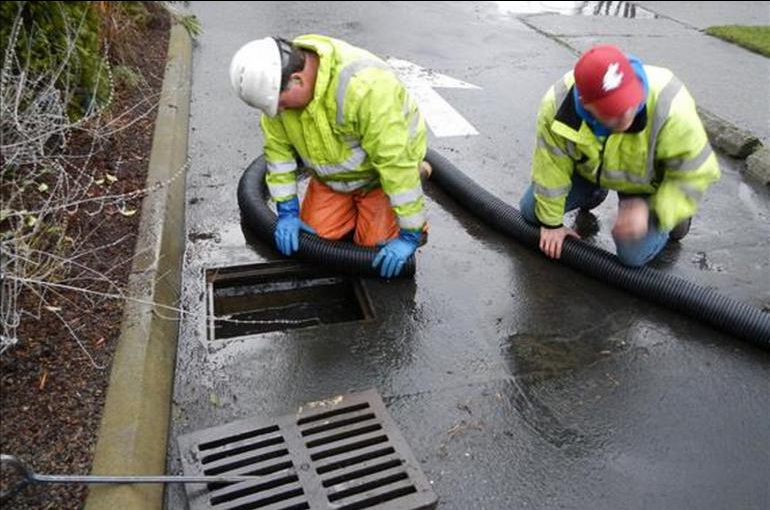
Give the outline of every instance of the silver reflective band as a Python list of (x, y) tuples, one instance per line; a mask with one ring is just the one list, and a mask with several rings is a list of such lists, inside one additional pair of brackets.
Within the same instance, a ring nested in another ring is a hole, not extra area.
[(419, 111), (415, 111), (412, 120), (409, 125), (408, 130), (408, 136), (410, 140), (414, 138), (417, 133), (417, 129), (420, 121), (421, 115)]
[(268, 183), (268, 188), (271, 196), (275, 198), (280, 197), (295, 195), (297, 194), (297, 185), (295, 181), (294, 183), (284, 184), (274, 184)]
[(649, 184), (650, 180), (648, 175), (640, 175), (622, 170), (611, 170), (605, 169), (602, 173), (606, 179), (611, 180), (630, 182), (638, 184)]
[(679, 183), (677, 187), (683, 194), (692, 200), (697, 203), (702, 199), (704, 192), (695, 188), (691, 184), (685, 183)]
[(389, 195), (390, 202), (392, 207), (395, 207), (407, 204), (413, 202), (424, 195), (420, 184), (418, 186), (408, 191), (391, 195)]
[(349, 64), (340, 71), (336, 94), (337, 111), (336, 120), (337, 124), (342, 124), (344, 120), (344, 106), (345, 98), (348, 86), (351, 79), (355, 74), (364, 69), (373, 68), (387, 70), (392, 72), (392, 68), (383, 62), (371, 59), (361, 59), (353, 62)]
[(327, 176), (331, 176), (336, 174), (348, 172), (356, 170), (366, 160), (367, 156), (366, 152), (360, 147), (351, 147), (352, 154), (348, 159), (338, 164), (324, 165), (315, 164), (310, 161), (305, 161), (306, 166), (313, 168), (316, 171), (318, 175)]
[(565, 157), (569, 157), (568, 154), (564, 153), (561, 149), (555, 146), (552, 146), (546, 142), (541, 134), (537, 139), (537, 145), (548, 150), (552, 154), (556, 156)]
[(674, 158), (664, 161), (666, 168), (677, 171), (683, 171), (683, 172), (696, 170), (702, 166), (711, 155), (713, 152), (712, 148), (707, 141), (705, 145), (698, 155), (693, 158), (684, 161), (682, 158)]
[(413, 103), (410, 97), (407, 97), (406, 100), (402, 106), (402, 112), (406, 121), (411, 117), (408, 128), (408, 137), (410, 140), (414, 138), (417, 132), (417, 129), (419, 125), (421, 115), (419, 110)]
[(542, 196), (549, 198), (555, 198), (567, 195), (571, 188), (571, 184), (558, 188), (547, 188), (534, 182), (534, 192)]
[(267, 169), (269, 173), (276, 174), (294, 172), (297, 168), (296, 161), (292, 160), (291, 161), (277, 162), (267, 162)]
[(682, 82), (672, 75), (671, 79), (662, 90), (659, 96), (656, 104), (648, 147), (647, 164), (647, 178), (646, 182), (651, 182), (654, 174), (654, 161), (656, 144), (659, 133), (668, 117), (673, 100), (683, 86)]
[(562, 103), (566, 99), (566, 95), (570, 91), (564, 81), (564, 78), (562, 78), (554, 85), (555, 105), (555, 110), (558, 111)]
[(364, 187), (372, 183), (374, 179), (362, 179), (364, 180), (348, 181), (323, 181), (323, 185), (324, 184), (333, 190), (339, 192), (345, 193), (355, 191)]
[(398, 223), (400, 228), (407, 229), (412, 229), (412, 230), (421, 228), (425, 223), (425, 214), (421, 212), (407, 217), (399, 216), (398, 219)]
[(579, 156), (575, 143), (571, 140), (566, 140), (566, 145), (567, 151), (569, 156), (577, 160)]
[(408, 97), (407, 97), (405, 102), (403, 103), (402, 108), (402, 112), (406, 120), (407, 117), (408, 118), (411, 111), (411, 103)]

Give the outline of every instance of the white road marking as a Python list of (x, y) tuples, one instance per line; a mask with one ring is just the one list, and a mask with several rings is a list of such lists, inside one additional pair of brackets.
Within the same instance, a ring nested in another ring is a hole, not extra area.
[(477, 135), (478, 131), (443, 98), (433, 88), (457, 88), (482, 90), (479, 87), (433, 71), (407, 61), (391, 57), (386, 60), (393, 67), (408, 90), (417, 103), (426, 122), (436, 137), (443, 137)]

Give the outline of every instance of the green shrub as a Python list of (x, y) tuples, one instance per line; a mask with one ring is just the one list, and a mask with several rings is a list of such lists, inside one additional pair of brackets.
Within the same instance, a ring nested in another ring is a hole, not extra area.
[[(100, 34), (101, 23), (98, 10), (94, 6), (97, 2), (33, 2), (5, 1), (0, 4), (0, 14), (3, 20), (0, 29), (0, 42), (5, 68), (3, 72), (28, 74), (30, 82), (41, 76), (47, 77), (36, 85), (47, 88), (51, 83), (62, 93), (70, 116), (79, 116), (105, 104), (109, 99), (111, 87), (109, 80), (108, 65), (101, 47)], [(19, 18), (18, 31), (14, 36), (13, 31)]]

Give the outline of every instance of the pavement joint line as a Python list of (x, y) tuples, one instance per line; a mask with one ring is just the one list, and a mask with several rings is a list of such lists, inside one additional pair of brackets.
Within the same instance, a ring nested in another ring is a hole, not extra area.
[(517, 18), (521, 23), (528, 27), (532, 30), (562, 46), (566, 48), (576, 56), (580, 56), (580, 52), (566, 41), (560, 39), (558, 35), (552, 34), (541, 28), (531, 23), (529, 20), (530, 17), (536, 17), (537, 15), (531, 16), (522, 16)]
[(654, 14), (658, 18), (668, 20), (680, 25), (688, 29), (697, 31), (701, 31), (698, 27), (665, 14), (660, 13), (653, 8), (642, 4), (638, 4), (638, 6)]
[[(185, 178), (171, 179), (177, 172), (187, 172), (192, 54), (192, 41), (186, 30), (179, 24), (173, 24), (170, 32), (164, 79), (155, 124), (146, 183), (163, 182), (165, 187), (144, 197), (133, 263), (126, 294), (136, 299), (125, 303), (120, 335), (114, 356), (92, 467), (92, 474), (129, 475), (148, 475), (166, 472), (166, 456), (178, 331), (178, 315), (175, 311), (170, 318), (156, 312), (156, 306), (173, 306), (179, 301), (182, 259), (185, 243)], [(159, 484), (91, 486), (85, 505), (85, 510), (162, 510), (164, 486)]]

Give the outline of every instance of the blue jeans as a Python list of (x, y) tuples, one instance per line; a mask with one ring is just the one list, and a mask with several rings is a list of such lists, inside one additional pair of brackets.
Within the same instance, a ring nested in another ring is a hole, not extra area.
[[(665, 246), (669, 237), (669, 231), (659, 231), (656, 216), (651, 212), (647, 234), (640, 239), (631, 241), (627, 240), (620, 240), (613, 235), (617, 255), (622, 264), (633, 267), (639, 267), (651, 261)], [(603, 193), (606, 197), (607, 191), (595, 185), (576, 173), (574, 173), (571, 188), (566, 200), (565, 213), (596, 201)], [(534, 225), (541, 225), (535, 214), (535, 200), (533, 186), (530, 185), (521, 199), (519, 206), (521, 212), (526, 221)]]

